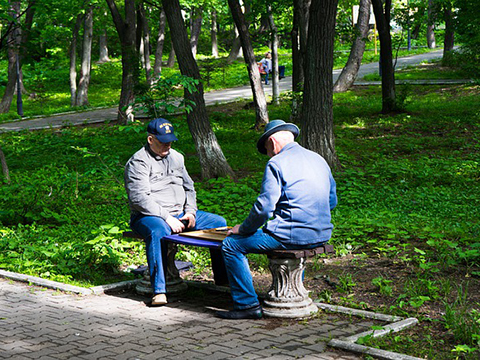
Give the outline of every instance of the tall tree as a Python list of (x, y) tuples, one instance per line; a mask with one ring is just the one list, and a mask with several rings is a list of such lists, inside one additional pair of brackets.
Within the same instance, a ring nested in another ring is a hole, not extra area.
[(99, 58), (98, 63), (103, 63), (110, 62), (109, 54), (108, 51), (108, 47), (107, 34), (106, 29), (102, 29), (99, 36), (99, 45), (98, 43), (99, 49)]
[(146, 11), (143, 2), (138, 7), (138, 22), (137, 35), (139, 34), (141, 41), (142, 46), (141, 47), (142, 63), (144, 67), (145, 71), (147, 85), (151, 85), (151, 73), (150, 50), (150, 31), (149, 26), (148, 19), (146, 15)]
[[(233, 172), (228, 164), (215, 135), (211, 128), (206, 109), (204, 99), (203, 84), (199, 81), (196, 92), (192, 93), (185, 90), (185, 98), (195, 103), (195, 109), (187, 114), (187, 122), (194, 141), (199, 158), (202, 171), (202, 177), (207, 179), (222, 176), (234, 176)], [(196, 62), (193, 56), (186, 29), (183, 22), (179, 0), (162, 0), (169, 26), (178, 62), (182, 75), (188, 76), (200, 80), (200, 73)]]
[(255, 127), (259, 129), (269, 122), (266, 99), (261, 83), (261, 79), (251, 42), (246, 21), (239, 2), (238, 0), (228, 0), (229, 5), (234, 21), (239, 33), (243, 50), (244, 58), (247, 66), (251, 88), (252, 88), (253, 96), (256, 112), (256, 122)]
[(304, 65), (306, 56), (307, 46), (308, 32), (309, 12), (311, 0), (293, 0), (293, 6), (294, 14), (292, 32), (292, 58), (293, 68), (292, 85), (293, 91), (298, 92), (303, 89), (304, 79)]
[(163, 7), (160, 12), (159, 23), (159, 27), (156, 47), (155, 58), (153, 74), (154, 72), (154, 78), (158, 78), (161, 72), (162, 64), (163, 51), (164, 47), (165, 35), (166, 17)]
[(279, 88), (278, 53), (279, 40), (278, 35), (278, 30), (275, 24), (273, 16), (272, 9), (270, 3), (267, 6), (267, 11), (270, 29), (271, 33), (272, 55), (272, 103), (279, 105), (279, 97), (280, 93)]
[(191, 47), (194, 58), (196, 57), (198, 45), (201, 29), (203, 18), (203, 7), (199, 6), (200, 7), (196, 7), (192, 10), (191, 27), (191, 35), (190, 39)]
[(391, 0), (386, 0), (384, 5), (381, 0), (372, 0), (373, 9), (379, 35), (380, 45), (380, 64), (382, 80), (382, 113), (388, 113), (396, 110), (396, 101), (395, 82), (392, 49), (392, 44), (390, 30)]
[(333, 124), (333, 66), (335, 23), (338, 0), (325, 0), (323, 1), (313, 1), (310, 7), (310, 16), (308, 28), (307, 55), (308, 61), (305, 62), (305, 81), (301, 122), (302, 127), (301, 140), (305, 147), (322, 155), (332, 168), (339, 166), (339, 161), (335, 151)]
[(229, 54), (227, 58), (227, 64), (231, 64), (240, 56), (242, 47), (240, 37), (237, 30), (236, 25), (234, 28), (235, 36), (234, 40), (232, 44), (232, 47)]
[(21, 39), (21, 26), (20, 22), (21, 10), (20, 11), (21, 4), (20, 0), (12, 0), (10, 3), (10, 7), (9, 11), (11, 19), (9, 26), (10, 30), (7, 37), (7, 47), (8, 69), (8, 79), (4, 94), (0, 106), (0, 113), (5, 113), (9, 112), (17, 83), (17, 70), (19, 58), (19, 54)]
[(453, 8), (453, 4), (451, 0), (443, 0), (443, 12), (445, 24), (444, 47), (443, 57), (444, 59), (448, 58), (454, 48), (454, 29)]
[(432, 49), (436, 47), (435, 37), (434, 26), (434, 0), (428, 0), (427, 19), (427, 44), (428, 48)]
[(76, 106), (88, 106), (88, 89), (90, 81), (91, 69), (92, 38), (93, 36), (93, 6), (89, 6), (85, 12), (84, 21), (84, 30), (83, 35), (82, 54), (81, 71), (76, 98)]
[(76, 106), (77, 102), (77, 78), (76, 63), (77, 53), (76, 55), (78, 37), (82, 22), (83, 22), (84, 14), (81, 13), (77, 15), (75, 24), (72, 33), (72, 39), (70, 45), (69, 53), (70, 63), (69, 73), (70, 79), (70, 106), (72, 107)]
[(218, 45), (217, 32), (217, 14), (216, 10), (212, 10), (211, 15), (211, 35), (212, 51), (212, 55), (215, 59), (219, 57)]
[(139, 80), (139, 56), (136, 44), (136, 9), (135, 0), (124, 0), (125, 18), (122, 17), (116, 5), (114, 0), (106, 0), (110, 10), (121, 43), (122, 61), (122, 86), (119, 104), (119, 108), (117, 120), (121, 123), (126, 123), (133, 119), (133, 110), (130, 105), (134, 99), (134, 90)]
[(338, 78), (334, 86), (334, 92), (343, 92), (353, 85), (358, 74), (365, 48), (365, 43), (367, 39), (369, 29), (370, 7), (370, 0), (360, 0), (358, 19), (355, 28), (356, 36), (351, 48), (350, 54), (346, 64)]

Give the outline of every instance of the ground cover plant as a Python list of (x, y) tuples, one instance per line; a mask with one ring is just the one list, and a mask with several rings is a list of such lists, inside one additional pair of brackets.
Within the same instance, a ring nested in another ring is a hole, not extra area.
[[(343, 167), (334, 172), (338, 185), (339, 205), (333, 212), (335, 228), (333, 240), (337, 253), (334, 257), (314, 259), (307, 268), (306, 283), (314, 298), (327, 302), (419, 318), (420, 325), (411, 330), (381, 340), (363, 339), (366, 344), (429, 358), (478, 358), (478, 315), (480, 300), (480, 229), (479, 190), (480, 87), (473, 85), (415, 86), (405, 91), (404, 104), (406, 112), (388, 116), (379, 114), (381, 107), (381, 89), (376, 86), (357, 88), (342, 94), (336, 94), (334, 100), (336, 148)], [(143, 243), (121, 239), (120, 232), (128, 228), (128, 211), (122, 176), (124, 163), (145, 142), (145, 123), (138, 122), (127, 126), (109, 125), (0, 134), (0, 146), (6, 154), (12, 180), (0, 186), (0, 268), (85, 286), (97, 285), (132, 278), (129, 268), (145, 263)], [(199, 205), (202, 209), (224, 215), (230, 225), (242, 222), (258, 192), (266, 158), (257, 153), (255, 144), (259, 134), (252, 130), (256, 115), (242, 102), (209, 108), (210, 120), (225, 154), (239, 178), (237, 182), (227, 179), (217, 179), (203, 182), (198, 178), (200, 171), (193, 144), (184, 117), (172, 117), (180, 139), (174, 146), (185, 155), (188, 169), (197, 182)], [(179, 258), (194, 262), (196, 266), (190, 277), (208, 274), (209, 256), (201, 249), (180, 249)], [(251, 256), (258, 289), (264, 288), (269, 282), (265, 257)], [(289, 102), (284, 100), (281, 105), (269, 108), (271, 118), (289, 118)], [(421, 342), (422, 346), (411, 346), (411, 340)]]

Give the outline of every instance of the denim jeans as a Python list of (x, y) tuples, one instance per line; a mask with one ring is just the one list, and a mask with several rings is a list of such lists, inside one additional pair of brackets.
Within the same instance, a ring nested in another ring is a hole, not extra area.
[(222, 242), (222, 251), (224, 256), (228, 279), (230, 284), (231, 293), (235, 309), (240, 310), (245, 309), (259, 305), (258, 298), (253, 285), (253, 281), (246, 256), (247, 253), (264, 253), (276, 249), (286, 249), (287, 247), (270, 235), (258, 229), (254, 234), (248, 236), (238, 235), (230, 235)]
[[(279, 77), (280, 79), (285, 77), (285, 66), (279, 66)], [(272, 72), (267, 72), (265, 75), (265, 84), (268, 85), (269, 81), (269, 74), (272, 74)]]
[[(150, 278), (152, 289), (154, 294), (162, 293), (166, 293), (166, 281), (165, 277), (166, 271), (166, 263), (167, 247), (166, 242), (162, 241), (162, 238), (171, 234), (171, 229), (164, 219), (154, 216), (145, 216), (139, 215), (131, 219), (131, 228), (145, 239), (147, 260), (149, 268)], [(199, 230), (226, 226), (226, 222), (224, 218), (218, 215), (213, 214), (201, 211), (197, 211), (196, 216), (196, 226), (191, 230)], [(179, 218), (183, 216), (182, 214), (175, 217)]]

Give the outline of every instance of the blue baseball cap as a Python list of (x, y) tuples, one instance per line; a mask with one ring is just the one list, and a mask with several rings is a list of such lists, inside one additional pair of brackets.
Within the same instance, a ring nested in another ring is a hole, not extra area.
[(174, 128), (172, 124), (167, 120), (162, 118), (158, 118), (153, 120), (148, 124), (147, 129), (147, 133), (154, 135), (162, 143), (167, 143), (172, 142), (178, 140), (174, 133)]

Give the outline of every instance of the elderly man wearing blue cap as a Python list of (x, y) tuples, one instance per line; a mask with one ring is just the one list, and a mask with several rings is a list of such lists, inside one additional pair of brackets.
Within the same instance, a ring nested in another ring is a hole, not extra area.
[(336, 184), (328, 164), (320, 155), (304, 148), (293, 141), (299, 134), (298, 126), (279, 120), (273, 120), (267, 125), (264, 133), (256, 144), (260, 153), (267, 154), (270, 158), (266, 166), (262, 183), (261, 191), (248, 216), (241, 225), (236, 225), (229, 231), (229, 235), (223, 242), (222, 246), (234, 307), (233, 311), (217, 311), (216, 316), (226, 319), (258, 319), (262, 317), (262, 309), (255, 292), (246, 254), (251, 253), (263, 253), (276, 249), (301, 249), (317, 247), (330, 239), (333, 227), (331, 220), (331, 210), (337, 205)]
[(161, 241), (163, 237), (175, 233), (180, 233), (186, 229), (197, 230), (227, 226), (224, 217), (197, 210), (195, 189), (194, 184), (185, 167), (183, 155), (171, 148), (172, 142), (178, 140), (174, 133), (173, 125), (162, 117), (149, 122), (147, 129), (147, 144), (130, 158), (125, 167), (124, 179), (131, 212), (130, 224), (132, 229), (145, 239), (147, 258), (153, 292), (152, 305), (162, 305), (167, 304), (166, 291), (165, 268), (163, 258), (166, 254), (166, 245)]

